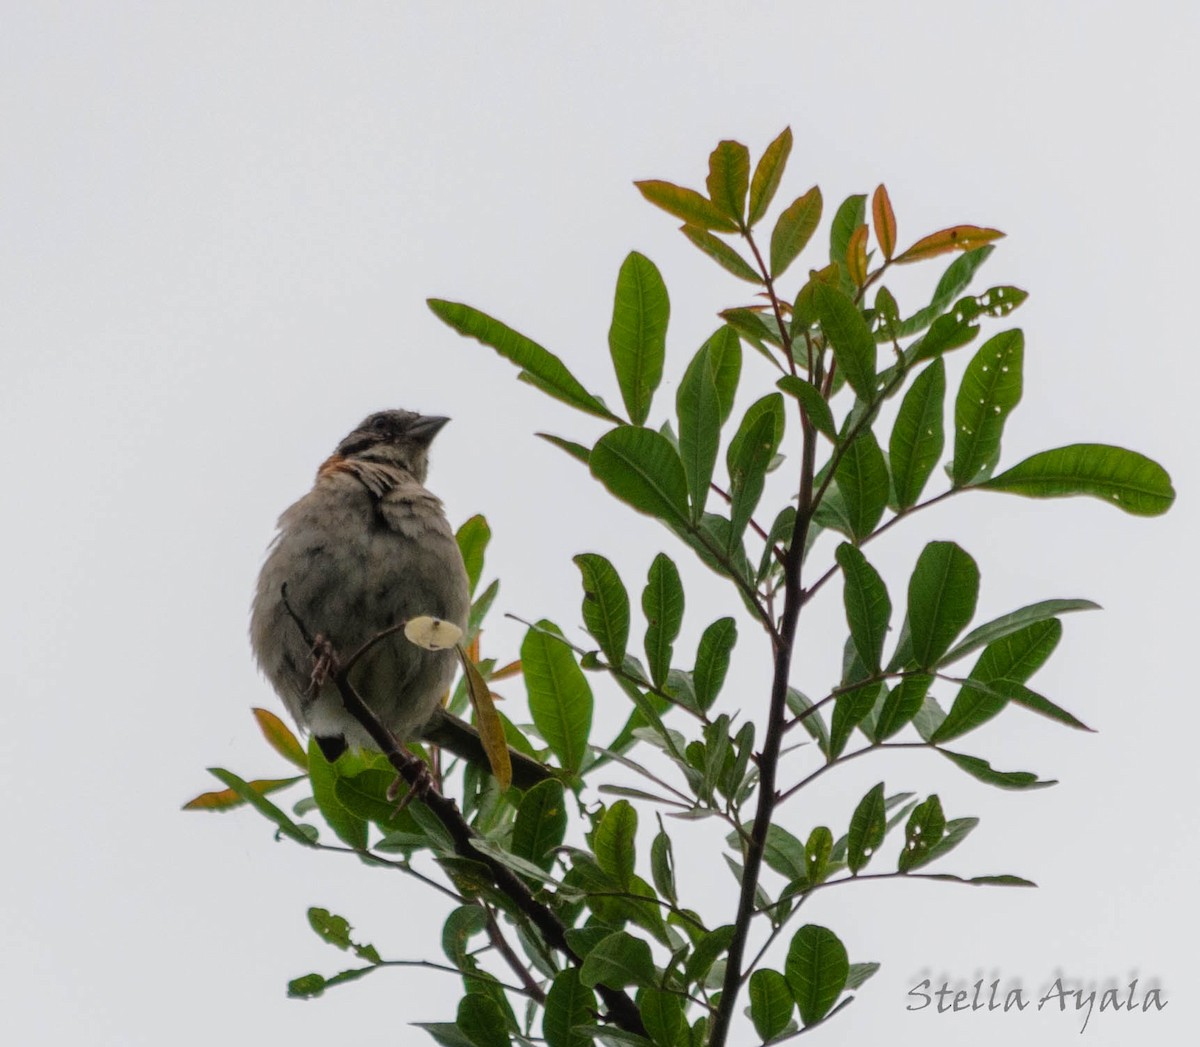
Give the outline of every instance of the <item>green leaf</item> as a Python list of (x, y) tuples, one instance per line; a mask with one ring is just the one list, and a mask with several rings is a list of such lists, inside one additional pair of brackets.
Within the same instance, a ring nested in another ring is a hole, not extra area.
[(979, 876), (966, 878), (950, 874), (928, 874), (927, 878), (937, 880), (960, 883), (967, 885), (1010, 886), (1037, 887), (1036, 883), (1025, 878), (1009, 874)]
[(785, 127), (783, 131), (766, 149), (755, 168), (749, 191), (749, 208), (748, 225), (753, 226), (764, 216), (772, 201), (782, 177), (793, 143), (793, 137), (790, 127)]
[(734, 935), (734, 927), (730, 925), (723, 925), (696, 939), (692, 954), (688, 958), (685, 965), (685, 984), (690, 986), (703, 980), (719, 957), (727, 951)]
[(1167, 472), (1156, 462), (1136, 452), (1113, 446), (1098, 444), (1077, 444), (1035, 454), (1002, 473), (978, 485), (981, 489), (1001, 491), (1040, 498), (1088, 495), (1102, 499), (1132, 514), (1151, 516), (1164, 513), (1174, 501), (1175, 493)]
[[(1056, 619), (1035, 621), (1013, 632), (1005, 634), (988, 645), (970, 672), (970, 680), (980, 684), (989, 684), (1002, 680), (1023, 683), (1043, 664), (1058, 644), (1062, 633), (1062, 623)], [(929, 736), (939, 741), (955, 737), (978, 726), (999, 712), (1007, 702), (1008, 698), (972, 685), (961, 690), (952, 709), (953, 717), (947, 715)]]
[(980, 758), (939, 748), (938, 752), (977, 780), (1003, 788), (1016, 790), (1047, 787), (1058, 783), (1054, 780), (1039, 780), (1036, 774), (1029, 772), (1006, 772), (994, 770), (988, 762)]
[(455, 1021), (459, 1028), (475, 1047), (508, 1047), (511, 1043), (504, 1014), (497, 1002), (483, 993), (470, 992), (460, 1000)]
[(359, 945), (350, 938), (351, 927), (345, 918), (318, 907), (310, 907), (307, 912), (309, 924), (316, 934), (324, 941), (344, 951), (353, 951), (355, 955), (372, 963), (377, 964), (381, 962), (379, 954), (373, 945)]
[(943, 420), (945, 389), (945, 363), (940, 357), (919, 374), (905, 395), (893, 426), (889, 443), (889, 457), (893, 483), (898, 507), (905, 510), (916, 503), (944, 449), (944, 429)]
[(879, 672), (882, 650), (891, 615), (891, 603), (882, 578), (859, 550), (848, 543), (841, 543), (835, 555), (844, 577), (843, 595), (847, 619), (855, 647), (861, 660), (871, 673)]
[(1019, 683), (1008, 680), (1001, 680), (988, 685), (1000, 691), (1012, 702), (1048, 718), (1073, 728), (1094, 733), (1093, 729), (1089, 727), (1069, 712), (1043, 696)]
[(735, 141), (725, 140), (720, 142), (709, 157), (709, 171), (706, 181), (709, 197), (717, 208), (740, 227), (743, 223), (750, 175), (749, 153), (745, 145)]
[(883, 840), (887, 821), (885, 808), (884, 783), (880, 782), (871, 789), (858, 804), (851, 818), (848, 835), (847, 865), (855, 876), (869, 861)]
[(731, 496), (730, 518), (731, 525), (727, 547), (731, 552), (735, 544), (740, 542), (746, 526), (762, 494), (767, 469), (779, 448), (784, 432), (784, 413), (782, 397), (777, 393), (771, 393), (757, 401), (749, 407), (737, 432), (730, 442), (727, 452), (727, 466), (730, 478)]
[(874, 707), (882, 686), (882, 681), (874, 681), (865, 683), (853, 690), (841, 694), (836, 698), (831, 724), (829, 747), (829, 755), (835, 759), (841, 755), (852, 731), (868, 716)]
[(600, 554), (583, 553), (575, 556), (572, 561), (580, 568), (584, 592), (582, 614), (586, 628), (599, 645), (610, 665), (620, 667), (624, 661), (630, 625), (630, 606), (627, 592), (613, 564)]
[(805, 846), (805, 856), (806, 878), (809, 885), (815, 885), (823, 882), (826, 877), (833, 844), (832, 832), (826, 826), (818, 826), (811, 831)]
[(715, 382), (719, 415), (719, 425), (723, 426), (731, 414), (741, 371), (742, 361), (742, 351), (737, 331), (731, 326), (723, 324), (705, 343), (703, 347), (707, 355), (707, 362)]
[(675, 1047), (687, 1027), (684, 1014), (683, 1001), (675, 994), (655, 988), (648, 988), (641, 989), (637, 995), (637, 1004), (646, 1030), (656, 1047)]
[(662, 829), (653, 840), (651, 850), (651, 863), (652, 877), (656, 888), (662, 896), (674, 903), (676, 899), (676, 890), (674, 870), (675, 866), (672, 843), (669, 836)]
[(852, 990), (858, 988), (877, 972), (881, 965), (877, 962), (867, 962), (850, 964), (845, 990)]
[(548, 871), (554, 862), (553, 850), (563, 844), (567, 823), (567, 815), (562, 784), (555, 780), (546, 780), (538, 783), (528, 790), (520, 802), (513, 825), (511, 844), (512, 852)]
[(917, 668), (933, 668), (974, 614), (979, 589), (979, 570), (974, 560), (955, 543), (941, 541), (927, 544), (919, 557), (908, 586), (908, 613), (913, 659)]
[(777, 325), (772, 315), (770, 326), (760, 312), (750, 308), (732, 308), (720, 311), (719, 316), (749, 344), (769, 359), (774, 360), (774, 355), (765, 347), (769, 344), (780, 348), (782, 342)]
[(310, 778), (314, 796), (323, 817), (337, 836), (350, 847), (358, 849), (366, 848), (368, 840), (368, 823), (364, 816), (352, 812), (337, 795), (337, 782), (344, 774), (350, 777), (366, 768), (360, 756), (350, 752), (344, 753), (334, 765), (326, 760), (314, 738), (310, 737), (308, 751)]
[(794, 1003), (787, 981), (781, 973), (768, 968), (760, 968), (751, 975), (748, 988), (751, 1018), (758, 1036), (766, 1042), (784, 1031), (792, 1016)]
[(921, 709), (933, 678), (926, 674), (905, 676), (887, 696), (875, 724), (875, 738), (877, 742), (883, 742), (897, 733), (913, 719)]
[(1042, 666), (1056, 647), (1062, 636), (1062, 624), (1057, 618), (1033, 622), (1013, 632), (1007, 633), (988, 644), (970, 673), (971, 679), (986, 682), (1002, 679), (1024, 682)]
[(837, 435), (836, 426), (828, 403), (815, 386), (800, 377), (793, 375), (786, 375), (775, 383), (779, 389), (797, 399), (803, 408), (809, 420), (818, 431), (832, 440), (836, 440)]
[(1077, 610), (1099, 609), (1099, 605), (1087, 599), (1051, 599), (1032, 604), (986, 623), (971, 631), (943, 657), (940, 664), (945, 666), (982, 647), (1035, 623), (1054, 618), (1061, 614)]
[(838, 464), (835, 476), (838, 491), (842, 499), (851, 536), (857, 544), (866, 539), (878, 525), (886, 508), (890, 487), (887, 463), (872, 431), (866, 428), (846, 448)]
[(897, 325), (895, 332), (897, 338), (907, 337), (917, 333), (929, 326), (937, 317), (946, 312), (952, 302), (966, 290), (978, 269), (995, 250), (993, 245), (988, 244), (957, 256), (945, 270), (935, 290), (930, 304)]
[(633, 880), (635, 859), (635, 840), (637, 825), (637, 813), (626, 800), (619, 800), (605, 812), (593, 835), (593, 845), (598, 863), (603, 870), (616, 881), (622, 890), (628, 891)]
[(796, 718), (803, 717), (799, 721), (806, 731), (817, 743), (823, 753), (828, 755), (830, 739), (820, 710), (814, 710), (812, 701), (805, 695), (794, 688), (788, 687), (786, 699), (789, 710)]
[(964, 374), (956, 400), (955, 415), (955, 450), (950, 475), (956, 487), (975, 482), (990, 473), (1000, 454), (1000, 439), (1007, 416), (1020, 400), (1022, 388), (1023, 334), (1019, 329), (999, 333), (984, 343), (969, 364)]
[(541, 620), (537, 627), (528, 630), (521, 647), (522, 670), (527, 690), (530, 709), (535, 726), (567, 771), (577, 772), (582, 764), (592, 720), (593, 697), (586, 679), (568, 646), (547, 633), (561, 636), (561, 632), (549, 621)]
[(680, 454), (690, 497), (692, 522), (697, 521), (702, 514), (707, 500), (720, 440), (721, 410), (716, 382), (716, 375), (710, 347), (718, 336), (714, 336), (697, 353), (686, 370), (678, 388), (676, 403), (679, 425)]
[(570, 440), (551, 434), (538, 432), (536, 435), (569, 454), (585, 465), (589, 464), (590, 451), (587, 447)]
[(819, 187), (814, 186), (781, 213), (772, 232), (770, 247), (770, 269), (772, 277), (779, 277), (803, 250), (810, 240), (820, 221), (823, 203)]
[(543, 1033), (548, 1047), (587, 1047), (590, 1039), (573, 1031), (575, 1027), (590, 1024), (597, 1009), (595, 993), (581, 983), (579, 968), (570, 967), (557, 974), (547, 994), (543, 1019)]
[(898, 861), (899, 872), (908, 872), (927, 864), (932, 860), (931, 849), (943, 839), (946, 823), (939, 797), (934, 793), (912, 811), (906, 827), (905, 844)]
[(645, 986), (653, 983), (655, 976), (653, 961), (648, 943), (623, 931), (616, 931), (606, 936), (588, 953), (580, 970), (582, 984), (589, 987), (604, 985), (617, 990), (631, 985)]
[(648, 582), (643, 592), (642, 606), (647, 622), (645, 647), (651, 678), (655, 686), (661, 688), (665, 682), (670, 671), (674, 643), (681, 625), (684, 607), (684, 594), (677, 567), (669, 557), (661, 553), (655, 557), (648, 574)]
[(942, 837), (934, 842), (927, 853), (926, 861), (931, 862), (943, 856), (952, 850), (976, 828), (979, 822), (979, 818), (959, 818), (946, 822)]
[(830, 261), (840, 267), (844, 273), (849, 243), (855, 229), (864, 223), (866, 212), (866, 194), (855, 194), (844, 200), (835, 214), (830, 231)]
[(782, 564), (775, 555), (776, 546), (785, 551), (794, 533), (796, 515), (795, 506), (787, 505), (782, 508), (769, 529), (755, 580), (756, 584), (760, 583), (771, 574), (782, 569)]
[(733, 647), (737, 638), (737, 628), (733, 618), (724, 617), (712, 623), (706, 628), (699, 642), (693, 679), (698, 708), (706, 712), (717, 698), (725, 679)]
[(648, 416), (654, 392), (661, 381), (669, 313), (669, 301), (666, 288), (658, 269), (648, 258), (635, 251), (627, 256), (620, 269), (616, 287), (609, 337), (609, 345), (616, 375), (630, 419), (636, 425), (642, 425)]
[(708, 231), (696, 226), (686, 224), (680, 227), (682, 233), (696, 246), (734, 276), (755, 284), (762, 284), (763, 280), (760, 274), (733, 248)]
[(612, 421), (619, 419), (578, 382), (559, 358), (498, 320), (467, 305), (438, 299), (428, 299), (427, 303), (436, 316), (464, 336), (473, 338), (493, 348), (501, 355), (519, 366), (543, 391), (560, 400), (593, 415)]
[(869, 404), (876, 395), (876, 352), (875, 341), (861, 313), (850, 297), (832, 286), (818, 282), (813, 285), (813, 304), (822, 329), (832, 348), (837, 367), (860, 398)]
[(724, 214), (718, 206), (696, 191), (659, 180), (643, 180), (634, 183), (645, 199), (688, 224), (711, 230), (734, 233), (738, 231), (738, 224)]
[(452, 964), (461, 968), (469, 963), (469, 941), (474, 936), (483, 933), (487, 927), (487, 912), (480, 904), (466, 904), (453, 909), (443, 925), (442, 942), (443, 951)]
[(808, 923), (797, 931), (791, 942), (785, 966), (786, 979), (798, 1007), (802, 1023), (807, 1027), (827, 1016), (844, 987), (849, 971), (848, 957), (844, 945), (830, 929)]
[(601, 437), (591, 452), (590, 461), (591, 472), (617, 497), (639, 511), (663, 520), (672, 527), (686, 529), (689, 522), (687, 480), (678, 453), (667, 439), (656, 431), (632, 426), (620, 426)]
[(463, 523), (456, 533), (456, 540), (466, 568), (469, 582), (469, 591), (473, 594), (478, 584), (483, 567), (485, 550), (491, 536), (490, 526), (482, 515), (475, 515)]

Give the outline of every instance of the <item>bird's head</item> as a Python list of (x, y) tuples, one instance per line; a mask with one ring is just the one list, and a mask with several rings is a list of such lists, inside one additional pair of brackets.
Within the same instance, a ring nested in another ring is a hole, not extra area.
[(428, 450), (433, 438), (450, 419), (442, 416), (426, 416), (403, 410), (388, 410), (371, 414), (339, 443), (335, 454), (345, 457), (381, 461), (400, 466), (408, 472), (420, 483), (425, 483), (428, 467)]

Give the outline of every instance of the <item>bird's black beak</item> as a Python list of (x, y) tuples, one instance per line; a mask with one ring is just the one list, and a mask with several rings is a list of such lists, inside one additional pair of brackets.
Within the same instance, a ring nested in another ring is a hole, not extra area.
[(447, 416), (422, 416), (408, 426), (409, 434), (429, 443), (451, 419)]

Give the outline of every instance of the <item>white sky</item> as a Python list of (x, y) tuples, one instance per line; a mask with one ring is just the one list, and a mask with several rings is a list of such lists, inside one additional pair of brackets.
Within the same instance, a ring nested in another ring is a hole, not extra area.
[[(310, 903), (342, 913), (391, 959), (436, 954), (442, 900), (411, 881), (278, 843), (254, 814), (179, 814), (217, 764), (252, 778), (286, 773), (257, 735), (248, 708), (279, 706), (252, 666), (245, 635), (250, 589), (278, 512), (306, 489), (316, 465), (363, 414), (390, 405), (453, 415), (435, 450), (431, 482), (455, 522), (483, 510), (496, 531), (488, 569), (504, 578), (498, 609), (579, 626), (577, 551), (609, 554), (635, 593), (668, 532), (618, 506), (535, 430), (591, 439), (599, 428), (518, 382), (507, 362), (444, 329), (423, 306), (428, 295), (460, 299), (502, 316), (562, 356), (586, 385), (615, 400), (606, 343), (612, 287), (623, 254), (637, 247), (662, 267), (674, 307), (659, 419), (687, 359), (743, 288), (700, 255), (630, 185), (638, 177), (702, 185), (707, 152), (722, 136), (744, 140), (756, 155), (788, 123), (797, 139), (780, 203), (820, 182), (829, 203), (887, 181), (905, 241), (960, 221), (1009, 232), (983, 275), (1026, 288), (1026, 394), (1009, 421), (1004, 462), (1059, 444), (1094, 438), (1138, 448), (1168, 465), (1181, 498), (1170, 516), (1146, 522), (1086, 500), (1046, 503), (980, 495), (936, 509), (871, 548), (899, 603), (913, 556), (929, 538), (957, 539), (982, 565), (982, 617), (1050, 596), (1091, 596), (1107, 610), (1067, 620), (1064, 644), (1034, 684), (1101, 731), (1082, 736), (1012, 710), (961, 745), (1007, 769), (1034, 769), (1063, 783), (1039, 793), (997, 793), (922, 756), (862, 760), (829, 775), (783, 822), (804, 835), (817, 819), (839, 826), (871, 784), (939, 792), (950, 816), (982, 815), (983, 824), (943, 867), (960, 873), (1019, 872), (1040, 882), (1039, 892), (889, 882), (823, 892), (806, 918), (835, 928), (857, 959), (885, 965), (820, 1042), (1072, 1043), (1076, 1015), (906, 1013), (907, 991), (923, 977), (1019, 981), (1032, 996), (1054, 978), (1160, 984), (1170, 1005), (1161, 1015), (1093, 1014), (1083, 1043), (1179, 1045), (1196, 1022), (1195, 894), (1194, 609), (1196, 508), (1194, 279), (1198, 9), (1190, 3), (390, 4), (6, 3), (0, 46), (0, 263), (3, 381), (0, 453), (10, 488), (0, 580), (0, 793), (6, 798), (7, 857), (0, 864), (0, 1008), (11, 1044), (325, 1044), (350, 1031), (419, 1043), (399, 1022), (451, 1019), (457, 985), (444, 975), (383, 971), (307, 1005), (284, 998), (287, 978), (344, 965), (305, 925)], [(684, 887), (715, 924), (727, 921), (736, 901), (704, 825), (683, 827)], [(833, 587), (805, 632), (796, 684), (820, 692), (844, 631)], [(729, 599), (713, 577), (692, 570), (681, 662)], [(761, 640), (743, 626), (729, 705), (762, 703)], [(623, 699), (597, 682), (598, 722), (623, 720)], [(486, 640), (501, 657), (514, 652), (520, 630), (497, 621)], [(769, 374), (748, 356), (742, 390)]]

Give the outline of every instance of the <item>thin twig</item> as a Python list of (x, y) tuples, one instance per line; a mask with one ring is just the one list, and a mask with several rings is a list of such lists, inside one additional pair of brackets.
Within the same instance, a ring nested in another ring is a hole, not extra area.
[(506, 940), (490, 906), (485, 904), (481, 905), (486, 915), (489, 940), (525, 987), (524, 994), (544, 1005), (546, 998), (545, 993), (534, 979), (527, 965), (520, 960)]
[(777, 799), (781, 804), (794, 794), (834, 767), (866, 754), (882, 750), (918, 748), (937, 748), (926, 742), (883, 742), (870, 745), (863, 748), (849, 753), (845, 753), (823, 765), (791, 787), (781, 793)]
[[(860, 548), (864, 545), (878, 537), (900, 521), (923, 509), (927, 508), (967, 489), (968, 488), (952, 488), (942, 492), (897, 514), (861, 540), (858, 544)], [(810, 598), (835, 574), (841, 569), (837, 564), (831, 567), (806, 590)]]

